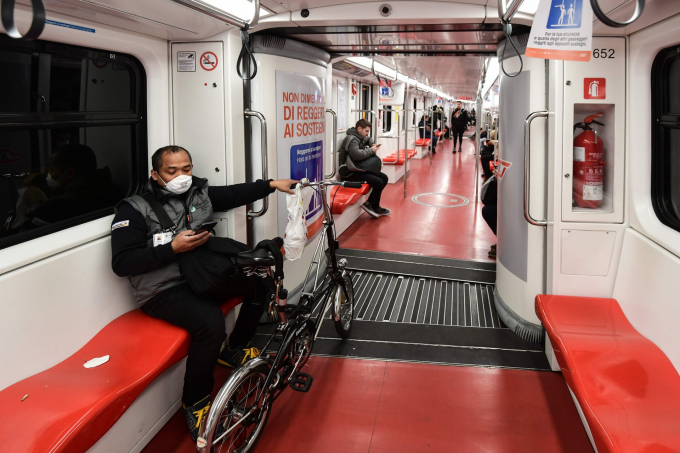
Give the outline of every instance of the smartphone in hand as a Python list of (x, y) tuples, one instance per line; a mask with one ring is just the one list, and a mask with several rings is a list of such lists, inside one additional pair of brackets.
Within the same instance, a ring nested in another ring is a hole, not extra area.
[(216, 221), (209, 221), (211, 222), (206, 222), (202, 224), (199, 228), (195, 230), (195, 234), (198, 234), (206, 231), (209, 232), (213, 232), (213, 231), (216, 226), (218, 222)]

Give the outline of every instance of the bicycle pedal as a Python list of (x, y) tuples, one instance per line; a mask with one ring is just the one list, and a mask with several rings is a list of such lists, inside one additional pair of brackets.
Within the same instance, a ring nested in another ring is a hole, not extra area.
[(307, 373), (297, 372), (293, 377), (293, 379), (290, 384), (290, 387), (294, 390), (302, 392), (308, 392), (311, 387), (313, 381), (313, 377)]

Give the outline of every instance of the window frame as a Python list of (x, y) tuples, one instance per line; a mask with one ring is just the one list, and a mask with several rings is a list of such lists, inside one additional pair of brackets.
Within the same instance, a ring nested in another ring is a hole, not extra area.
[(668, 106), (669, 80), (668, 71), (672, 60), (680, 60), (680, 44), (661, 49), (655, 58), (652, 66), (651, 79), (652, 116), (651, 121), (652, 138), (651, 149), (651, 193), (653, 208), (658, 219), (665, 225), (680, 232), (680, 217), (671, 206), (672, 202), (670, 189), (672, 183), (670, 163), (672, 151), (668, 142), (669, 131), (673, 129), (680, 130), (680, 112), (670, 113)]
[[(27, 130), (65, 127), (132, 126), (132, 166), (130, 170), (131, 190), (126, 197), (140, 192), (146, 182), (148, 175), (147, 85), (147, 78), (143, 64), (137, 58), (128, 54), (42, 40), (30, 41), (12, 39), (0, 33), (0, 48), (12, 51), (37, 52), (124, 64), (129, 67), (134, 77), (130, 92), (132, 109), (128, 112), (44, 112), (0, 113), (0, 130)], [(0, 238), (0, 250), (104, 217), (112, 215), (115, 209), (111, 207), (91, 212), (31, 230)]]

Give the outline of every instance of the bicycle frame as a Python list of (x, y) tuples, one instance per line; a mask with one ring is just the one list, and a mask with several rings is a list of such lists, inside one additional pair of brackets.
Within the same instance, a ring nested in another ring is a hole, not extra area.
[[(288, 371), (284, 387), (279, 387), (281, 378), (278, 371), (289, 349), (306, 327), (314, 334), (308, 350), (310, 355), (327, 311), (333, 302), (334, 320), (340, 320), (339, 307), (340, 291), (348, 291), (341, 282), (345, 272), (346, 259), (339, 265), (336, 254), (338, 246), (333, 230), (334, 222), (327, 199), (326, 182), (312, 183), (306, 182), (305, 186), (316, 185), (320, 187), (325, 217), (322, 232), (302, 287), (302, 297), (310, 298), (309, 306), (301, 310), (298, 305), (287, 319), (279, 324), (267, 341), (263, 349), (263, 355), (248, 362), (235, 370), (216, 396), (213, 407), (222, 408), (234, 389), (234, 384), (256, 367), (267, 364), (270, 368), (259, 395), (256, 400), (261, 403), (260, 408), (266, 408), (272, 404), (285, 389), (295, 372), (296, 364), (293, 364), (293, 369)], [(221, 413), (211, 411), (206, 419), (202, 434), (197, 443), (197, 452), (204, 453), (210, 451), (213, 444), (214, 431), (218, 424)], [(331, 278), (321, 286), (318, 280), (324, 241), (327, 243), (331, 261), (325, 265)], [(280, 345), (273, 359), (266, 351), (269, 345), (280, 333), (282, 336)], [(314, 264), (317, 265), (312, 293), (304, 292)], [(233, 425), (215, 441), (220, 441), (256, 410), (252, 409), (240, 421)], [(311, 316), (321, 302), (322, 305), (316, 320), (312, 321)]]

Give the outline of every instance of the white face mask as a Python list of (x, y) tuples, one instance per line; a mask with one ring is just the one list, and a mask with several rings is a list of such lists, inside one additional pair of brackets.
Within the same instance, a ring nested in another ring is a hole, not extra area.
[(159, 179), (165, 184), (165, 189), (172, 193), (177, 195), (182, 194), (188, 191), (192, 184), (192, 176), (186, 175), (181, 175), (173, 179), (166, 184), (159, 175)]
[(46, 184), (53, 190), (57, 188), (59, 184), (58, 183), (57, 181), (53, 179), (50, 173), (48, 173), (46, 179)]

